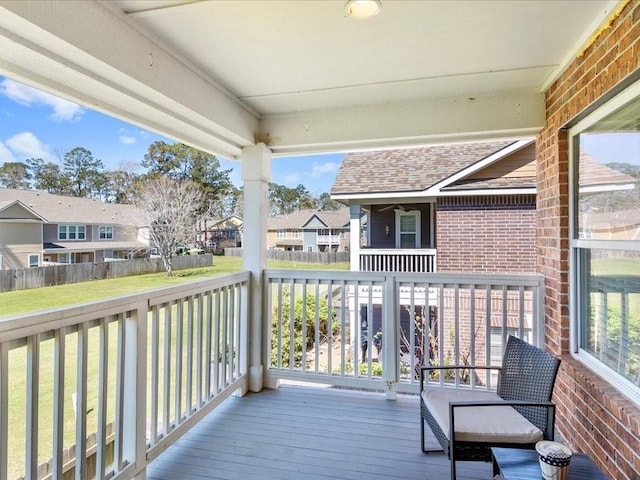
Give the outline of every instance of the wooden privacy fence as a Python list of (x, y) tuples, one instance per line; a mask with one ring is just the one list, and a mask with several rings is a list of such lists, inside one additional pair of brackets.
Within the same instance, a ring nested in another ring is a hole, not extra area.
[[(146, 258), (132, 260), (45, 266), (20, 269), (14, 269), (0, 270), (0, 292), (14, 291), (95, 280), (158, 272), (165, 271), (161, 258)], [(212, 265), (212, 254), (193, 255), (177, 256), (173, 258), (173, 270), (202, 267)]]
[[(317, 264), (329, 264), (345, 262), (350, 262), (350, 257), (349, 252), (313, 252), (295, 251), (267, 250), (267, 259), (270, 260)], [(225, 256), (242, 257), (243, 253), (243, 248), (227, 248), (224, 250)]]

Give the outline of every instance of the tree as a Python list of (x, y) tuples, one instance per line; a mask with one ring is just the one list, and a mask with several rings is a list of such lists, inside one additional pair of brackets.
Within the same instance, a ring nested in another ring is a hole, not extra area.
[(112, 203), (128, 203), (128, 197), (136, 181), (140, 177), (135, 172), (131, 171), (124, 167), (122, 167), (106, 173), (108, 180), (109, 189), (106, 197), (106, 201)]
[(294, 188), (290, 188), (285, 186), (274, 183), (270, 183), (268, 193), (270, 209), (270, 213), (272, 216), (276, 215), (289, 214), (302, 208), (315, 208), (315, 203), (308, 190), (301, 184)]
[(318, 197), (317, 202), (317, 208), (324, 211), (331, 210), (337, 210), (341, 207), (340, 203), (336, 201), (331, 199), (330, 194), (325, 192)]
[(69, 179), (70, 187), (70, 194), (77, 197), (85, 197), (90, 198), (99, 195), (101, 189), (104, 184), (104, 166), (101, 160), (95, 159), (90, 151), (81, 147), (76, 147), (64, 155), (63, 167), (64, 175)]
[(31, 158), (26, 160), (30, 170), (33, 183), (33, 188), (51, 193), (68, 193), (70, 187), (69, 182), (67, 177), (63, 175), (59, 166), (52, 162), (46, 162), (42, 159)]
[(8, 188), (21, 189), (29, 189), (30, 185), (29, 181), (31, 178), (28, 165), (21, 162), (5, 162), (0, 168), (0, 185)]
[(220, 161), (213, 155), (181, 143), (171, 145), (161, 141), (156, 141), (150, 145), (148, 151), (140, 165), (148, 169), (149, 176), (161, 175), (180, 180), (189, 180), (198, 186), (205, 194), (200, 210), (201, 212), (208, 211), (233, 189), (229, 176), (230, 170), (220, 170)]
[(137, 189), (134, 193), (134, 204), (144, 211), (149, 229), (149, 233), (151, 245), (156, 248), (163, 262), (168, 277), (172, 275), (172, 260), (176, 253), (178, 248), (192, 243), (197, 224), (207, 212), (198, 212), (206, 196), (193, 182), (159, 176), (148, 181), (137, 183)]

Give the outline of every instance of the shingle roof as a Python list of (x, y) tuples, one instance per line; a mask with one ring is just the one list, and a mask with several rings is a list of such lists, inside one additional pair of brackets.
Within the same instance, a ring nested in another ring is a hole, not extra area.
[(0, 203), (18, 200), (46, 219), (50, 223), (116, 224), (141, 226), (145, 224), (143, 211), (132, 205), (104, 203), (98, 200), (58, 195), (32, 190), (0, 188)]
[(302, 229), (315, 215), (329, 228), (341, 228), (349, 223), (350, 215), (348, 208), (341, 208), (334, 211), (329, 210), (325, 211), (310, 209), (299, 210), (286, 215), (275, 216), (268, 219), (268, 230), (293, 229)]
[(425, 147), (375, 151), (353, 152), (345, 155), (330, 194), (373, 193), (422, 191), (447, 178), (465, 168), (512, 144), (512, 140), (501, 141), (462, 143), (435, 145)]

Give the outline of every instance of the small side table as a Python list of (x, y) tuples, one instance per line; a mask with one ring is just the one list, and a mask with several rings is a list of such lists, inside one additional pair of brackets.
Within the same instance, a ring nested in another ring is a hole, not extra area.
[[(498, 470), (501, 475), (507, 480), (541, 480), (541, 475), (538, 453), (534, 450), (530, 450), (514, 448), (503, 448), (493, 447), (491, 449), (494, 460), (494, 470)], [(580, 453), (573, 453), (569, 467), (568, 480), (609, 480), (594, 463), (588, 455)]]

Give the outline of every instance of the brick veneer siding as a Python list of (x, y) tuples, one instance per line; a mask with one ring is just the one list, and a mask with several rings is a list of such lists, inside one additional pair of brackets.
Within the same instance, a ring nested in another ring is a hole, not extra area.
[(611, 479), (640, 479), (640, 409), (595, 373), (569, 355), (569, 215), (568, 175), (569, 169), (568, 138), (564, 127), (631, 75), (637, 75), (640, 64), (640, 0), (635, 0), (628, 3), (619, 16), (585, 51), (584, 56), (577, 58), (545, 92), (547, 121), (537, 140), (538, 214), (537, 236), (538, 270), (545, 277), (545, 342), (547, 350), (563, 358), (553, 399), (558, 403), (557, 431), (574, 450), (586, 452), (594, 458)]
[(438, 200), (436, 211), (436, 223), (437, 268), (439, 272), (492, 273), (536, 273), (535, 244), (536, 222), (535, 195), (509, 195), (501, 196), (445, 197)]

